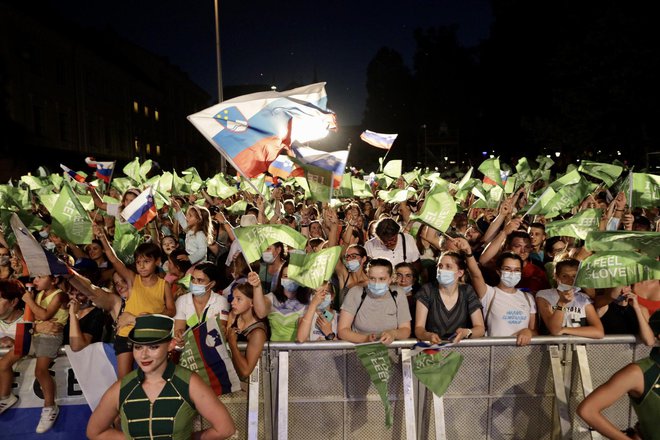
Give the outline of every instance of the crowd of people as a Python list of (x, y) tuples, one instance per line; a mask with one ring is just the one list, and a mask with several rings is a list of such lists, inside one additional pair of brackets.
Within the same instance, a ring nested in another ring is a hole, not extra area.
[[(410, 217), (422, 208), (427, 190), (420, 181), (406, 182), (400, 177), (393, 185), (418, 190), (409, 200), (393, 203), (382, 200), (374, 188), (373, 197), (349, 198), (334, 206), (305, 199), (303, 189), (289, 183), (273, 186), (265, 197), (244, 190), (228, 198), (212, 197), (202, 188), (196, 193), (173, 197), (141, 233), (143, 239), (131, 259), (119, 259), (113, 245), (114, 231), (124, 223), (121, 212), (141, 191), (133, 187), (120, 194), (113, 187), (109, 191), (120, 203), (107, 203), (92, 187), (94, 238), (90, 243), (72, 243), (53, 232), (48, 211), (36, 201), (32, 215), (40, 217), (46, 225), (33, 234), (47, 252), (52, 252), (72, 268), (69, 275), (30, 274), (20, 247), (0, 233), (0, 347), (12, 347), (16, 324), (23, 321), (25, 307), (32, 311), (35, 324), (31, 352), (37, 359), (35, 375), (44, 393), (44, 407), (36, 432), (47, 432), (58, 418), (54, 384), (47, 367), (64, 343), (76, 352), (97, 341), (113, 342), (117, 360), (119, 382), (104, 397), (101, 414), (93, 417), (88, 434), (93, 437), (102, 433), (125, 408), (116, 404), (127, 382), (145, 380), (153, 386), (147, 394), (152, 401), (162, 388), (160, 377), (184, 376), (190, 384), (191, 407), (209, 394), (197, 380), (164, 361), (167, 351), (182, 346), (184, 331), (216, 316), (222, 320), (229, 351), (239, 378), (246, 379), (255, 367), (266, 341), (311, 341), (390, 342), (412, 338), (435, 343), (485, 337), (515, 337), (518, 345), (527, 345), (536, 335), (571, 335), (597, 339), (609, 334), (633, 334), (650, 347), (657, 341), (648, 319), (660, 308), (660, 279), (602, 289), (589, 288), (575, 284), (580, 261), (590, 255), (582, 240), (564, 236), (546, 236), (544, 217), (519, 213), (527, 203), (524, 188), (506, 196), (496, 208), (471, 208), (467, 197), (446, 231), (439, 231)], [(306, 253), (336, 246), (343, 248), (333, 276), (317, 288), (310, 288), (289, 277), (289, 247), (281, 242), (271, 244), (257, 262), (247, 262), (234, 233), (236, 229), (269, 223), (287, 225), (307, 237)], [(620, 219), (616, 228), (633, 231), (654, 231), (660, 217), (658, 208), (630, 209), (623, 192), (609, 201), (604, 190), (593, 193), (564, 218), (588, 208), (602, 208), (601, 231), (609, 227), (611, 218)], [(17, 402), (17, 396), (11, 394), (12, 366), (22, 358), (11, 350), (0, 359), (0, 415)], [(171, 333), (158, 338), (136, 336), (145, 317), (155, 317), (157, 327), (171, 317)], [(226, 418), (209, 415), (216, 435), (232, 434), (233, 429), (220, 429)], [(248, 202), (244, 212), (227, 209), (241, 199)], [(248, 348), (239, 351), (238, 342), (246, 342)], [(143, 373), (132, 373), (135, 361)], [(266, 204), (274, 214), (266, 217)]]

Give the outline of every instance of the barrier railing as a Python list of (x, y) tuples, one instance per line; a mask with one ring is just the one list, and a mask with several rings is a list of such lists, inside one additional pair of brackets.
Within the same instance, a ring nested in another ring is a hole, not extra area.
[[(616, 371), (632, 361), (648, 356), (650, 348), (638, 344), (632, 335), (620, 335), (597, 340), (569, 336), (533, 338), (529, 346), (515, 347), (515, 338), (491, 338), (469, 339), (447, 349), (460, 352), (464, 357), (463, 364), (444, 396), (438, 397), (426, 391), (412, 373), (410, 351), (416, 340), (396, 341), (389, 346), (392, 368), (389, 393), (395, 423), (389, 430), (384, 425), (384, 411), (378, 394), (354, 353), (354, 344), (340, 341), (305, 343), (268, 342), (259, 363), (250, 377), (247, 393), (221, 397), (235, 420), (243, 438), (254, 439), (373, 438), (438, 439), (488, 438), (593, 439), (601, 437), (588, 429), (574, 413), (576, 405), (597, 386), (603, 383)], [(628, 402), (622, 399), (604, 413), (619, 427), (632, 426), (636, 420)]]

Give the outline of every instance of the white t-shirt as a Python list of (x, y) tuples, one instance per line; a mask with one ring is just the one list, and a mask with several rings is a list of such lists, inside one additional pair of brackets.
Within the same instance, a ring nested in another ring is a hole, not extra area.
[[(565, 306), (563, 324), (562, 322), (562, 327), (572, 327), (570, 328), (585, 326), (587, 325), (586, 316), (586, 306), (592, 303), (591, 299), (587, 295), (579, 291), (574, 293), (574, 299)], [(537, 293), (537, 298), (541, 298), (547, 301), (553, 307), (559, 299), (559, 293), (555, 288), (542, 290)]]
[(11, 322), (7, 322), (3, 320), (0, 320), (0, 338), (5, 337), (9, 337), (15, 339), (16, 335), (17, 323), (23, 323), (23, 315), (19, 315), (17, 319)]
[[(394, 250), (387, 248), (377, 236), (369, 240), (365, 244), (365, 249), (369, 258), (384, 258), (389, 260), (393, 266), (404, 261), (403, 242), (400, 234), (397, 234), (397, 243)], [(402, 233), (405, 240), (406, 254), (405, 262), (415, 262), (421, 257), (414, 238), (410, 234)]]
[[(199, 323), (199, 318), (196, 313), (195, 307), (193, 301), (193, 296), (190, 292), (181, 296), (177, 299), (175, 304), (176, 310), (175, 320), (184, 320), (190, 328)], [(212, 291), (204, 310), (208, 310), (206, 313), (206, 320), (219, 315), (221, 320), (227, 320), (230, 307), (227, 299), (223, 296)], [(205, 314), (202, 311), (202, 316)]]
[(533, 297), (531, 294), (518, 290), (514, 293), (508, 293), (496, 287), (488, 286), (486, 292), (481, 301), (487, 326), (487, 334), (492, 337), (503, 336), (512, 336), (518, 331), (529, 327), (530, 315), (536, 313), (536, 305)]

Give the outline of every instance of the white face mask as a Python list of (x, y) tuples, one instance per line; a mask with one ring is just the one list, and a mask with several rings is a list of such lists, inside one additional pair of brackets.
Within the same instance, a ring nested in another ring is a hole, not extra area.
[(502, 284), (507, 287), (512, 288), (516, 286), (521, 280), (521, 276), (522, 276), (521, 272), (516, 272), (502, 271), (500, 276)]
[(262, 258), (263, 260), (266, 264), (270, 264), (274, 262), (275, 261), (275, 257), (273, 253), (269, 251), (267, 251), (262, 254)]

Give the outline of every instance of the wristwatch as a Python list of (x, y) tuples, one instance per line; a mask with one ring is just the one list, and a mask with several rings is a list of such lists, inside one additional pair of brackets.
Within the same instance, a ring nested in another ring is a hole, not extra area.
[(336, 334), (333, 332), (332, 332), (325, 336), (326, 341), (327, 340), (334, 340), (336, 338)]
[(468, 328), (467, 330), (466, 328), (467, 332), (466, 338), (468, 339), (472, 337), (473, 332), (472, 330)]
[(552, 307), (552, 310), (555, 311), (564, 311), (566, 307), (558, 305), (556, 305)]

